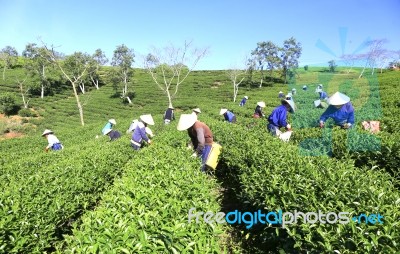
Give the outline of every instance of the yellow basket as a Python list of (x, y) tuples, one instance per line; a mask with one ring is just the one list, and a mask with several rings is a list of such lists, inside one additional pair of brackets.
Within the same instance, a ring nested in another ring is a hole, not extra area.
[(215, 170), (217, 166), (218, 162), (218, 158), (220, 153), (221, 153), (222, 146), (217, 143), (213, 142), (211, 149), (206, 161), (206, 165), (211, 168)]

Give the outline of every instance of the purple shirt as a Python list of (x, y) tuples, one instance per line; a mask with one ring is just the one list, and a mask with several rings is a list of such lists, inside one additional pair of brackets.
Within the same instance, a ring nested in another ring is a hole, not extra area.
[(142, 122), (139, 122), (134, 131), (132, 135), (132, 140), (138, 143), (141, 143), (143, 138), (147, 143), (149, 140), (149, 138), (148, 138), (146, 133), (145, 126)]
[(335, 122), (338, 125), (342, 125), (346, 123), (354, 124), (354, 109), (351, 103), (352, 102), (349, 102), (345, 104), (339, 109), (338, 109), (332, 105), (327, 108), (325, 112), (321, 115), (320, 120), (321, 121), (325, 122), (328, 118), (332, 118)]

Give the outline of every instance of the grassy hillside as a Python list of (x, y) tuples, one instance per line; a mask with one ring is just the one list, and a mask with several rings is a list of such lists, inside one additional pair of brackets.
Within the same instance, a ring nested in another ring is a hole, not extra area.
[[(238, 101), (232, 102), (233, 87), (224, 71), (196, 71), (184, 82), (174, 102), (177, 118), (183, 113), (190, 113), (192, 108), (200, 106), (202, 113), (198, 118), (210, 126), (215, 138), (224, 148), (216, 175), (207, 175), (199, 172), (199, 161), (190, 158), (191, 152), (186, 149), (187, 133), (176, 131), (176, 121), (167, 127), (163, 125), (162, 116), (168, 104), (167, 98), (157, 87), (143, 70), (136, 69), (131, 88), (136, 93), (132, 105), (124, 104), (120, 97), (115, 97), (112, 85), (107, 83), (98, 90), (93, 88), (83, 95), (85, 126), (80, 125), (78, 110), (72, 93), (66, 83), (54, 95), (31, 99), (30, 105), (38, 116), (15, 119), (25, 123), (24, 127), (3, 125), (2, 131), (18, 130), (24, 132), (25, 137), (0, 141), (0, 150), (5, 152), (0, 159), (1, 170), (0, 181), (4, 189), (0, 197), (0, 253), (40, 253), (44, 252), (73, 253), (240, 253), (330, 253), (334, 251), (342, 253), (395, 253), (399, 251), (400, 233), (397, 229), (400, 212), (400, 201), (398, 176), (400, 165), (400, 135), (396, 123), (400, 108), (395, 94), (399, 87), (400, 73), (394, 71), (358, 79), (358, 71), (348, 72), (339, 68), (337, 73), (326, 72), (324, 68), (311, 68), (307, 71), (299, 70), (299, 74), (287, 85), (277, 82), (278, 74), (274, 73), (274, 82), (265, 81), (263, 87), (259, 88), (260, 73), (256, 73), (252, 83), (246, 82), (239, 90)], [(256, 225), (249, 229), (243, 225), (188, 223), (188, 210), (193, 207), (198, 211), (228, 212), (237, 209), (243, 211), (319, 211), (349, 212), (353, 217), (365, 213), (379, 213), (385, 216), (384, 224), (313, 224), (299, 223), (283, 228), (278, 225)], [(356, 110), (357, 127), (348, 132), (332, 127), (321, 130), (317, 128), (317, 120), (324, 110), (313, 108), (313, 101), (319, 97), (313, 91), (320, 82), (329, 94), (339, 90), (349, 95)], [(298, 111), (288, 117), (295, 130), (290, 143), (283, 143), (266, 132), (266, 119), (251, 119), (257, 101), (266, 101), (266, 117), (281, 102), (277, 97), (279, 91), (288, 92), (293, 88), (298, 89), (294, 98)], [(138, 152), (133, 151), (129, 145), (130, 136), (125, 133), (132, 120), (150, 112), (156, 120), (154, 143)], [(53, 130), (66, 148), (61, 152), (45, 153), (46, 140), (40, 137), (45, 128)], [(120, 140), (110, 143), (106, 137), (95, 138), (109, 118), (116, 118), (116, 129), (123, 134)], [(6, 81), (0, 80), (0, 92), (10, 92), (18, 96), (15, 76), (24, 76), (21, 70), (9, 70)], [(382, 132), (374, 136), (361, 129), (360, 122), (364, 120), (380, 120)], [(226, 107), (234, 111), (238, 119), (237, 125), (228, 124), (218, 115), (220, 107)], [(245, 108), (237, 106), (244, 95), (250, 96)], [(300, 89), (306, 84), (309, 88), (308, 92)]]

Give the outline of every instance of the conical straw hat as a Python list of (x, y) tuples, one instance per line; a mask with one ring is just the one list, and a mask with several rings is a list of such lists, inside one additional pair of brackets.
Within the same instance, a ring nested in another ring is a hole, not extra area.
[(142, 115), (140, 116), (140, 120), (147, 124), (152, 125), (154, 125), (154, 121), (151, 115), (152, 114), (148, 114), (146, 115)]
[(54, 132), (48, 129), (45, 129), (45, 130), (42, 135), (43, 136), (48, 134), (52, 134)]
[(350, 98), (347, 96), (339, 92), (337, 92), (330, 97), (329, 96), (328, 103), (331, 105), (342, 105), (347, 103), (350, 102)]
[(228, 110), (225, 108), (223, 108), (221, 109), (219, 114), (221, 115), (225, 114)]
[(189, 128), (194, 125), (194, 124), (197, 120), (197, 116), (194, 114), (182, 114), (180, 117), (177, 127), (178, 130), (181, 131), (185, 130)]
[(257, 105), (263, 108), (267, 105), (264, 104), (266, 103), (262, 101), (261, 102), (257, 102)]

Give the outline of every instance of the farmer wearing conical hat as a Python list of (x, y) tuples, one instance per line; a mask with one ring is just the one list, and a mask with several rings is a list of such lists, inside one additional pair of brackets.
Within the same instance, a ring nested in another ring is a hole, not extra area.
[(322, 90), (320, 92), (319, 90), (320, 100), (328, 99), (328, 96), (326, 92)]
[(248, 96), (244, 96), (239, 105), (240, 106), (244, 106), (246, 103), (248, 99)]
[(105, 133), (109, 131), (108, 130), (113, 128), (114, 125), (115, 127), (116, 123), (115, 119), (109, 119), (105, 126), (103, 127), (102, 131), (103, 135), (108, 135)]
[(225, 108), (222, 108), (220, 111), (220, 115), (223, 115), (226, 121), (230, 122), (231, 123), (236, 123), (236, 117), (232, 112)]
[(181, 114), (177, 128), (180, 131), (187, 130), (189, 136), (191, 140), (193, 147), (195, 151), (192, 156), (195, 157), (201, 157), (202, 163), (201, 171), (205, 172), (205, 164), (213, 143), (213, 135), (209, 127), (204, 123), (197, 120), (197, 116), (193, 114)]
[(257, 107), (256, 105), (255, 111), (253, 115), (254, 118), (260, 118), (264, 116), (265, 116), (263, 112), (262, 113), (262, 108), (265, 108), (266, 104), (265, 106), (265, 102), (261, 101), (259, 102), (257, 102)]
[(164, 122), (165, 124), (169, 124), (172, 120), (175, 120), (174, 109), (175, 108), (171, 105), (170, 104), (168, 108), (165, 112), (164, 115), (163, 119), (164, 117)]
[(339, 92), (334, 93), (328, 100), (329, 106), (324, 113), (320, 116), (320, 127), (323, 128), (325, 123), (328, 118), (332, 118), (335, 122), (335, 124), (345, 129), (351, 128), (354, 124), (354, 109), (350, 101), (349, 97)]
[(307, 85), (305, 85), (301, 88), (305, 91), (308, 89)]
[(292, 89), (291, 91), (294, 96), (296, 93), (296, 88), (292, 88)]
[(196, 116), (201, 113), (201, 110), (198, 108), (196, 108), (192, 110), (192, 114), (196, 115)]
[(282, 99), (284, 100), (281, 100), (281, 105), (275, 108), (269, 116), (268, 118), (268, 122), (267, 127), (268, 131), (272, 133), (273, 137), (277, 135), (277, 130), (278, 130), (283, 127), (285, 127), (288, 131), (291, 130), (291, 126), (287, 122), (287, 112), (289, 112), (293, 113), (295, 110), (294, 102), (291, 100)]
[(283, 92), (281, 90), (278, 94), (278, 98), (284, 98), (285, 97)]
[(51, 130), (47, 129), (43, 132), (42, 136), (46, 138), (48, 142), (48, 144), (45, 149), (46, 153), (49, 149), (56, 150), (62, 150), (63, 148), (63, 146), (58, 139)]
[(131, 141), (131, 145), (134, 150), (139, 150), (142, 146), (142, 142), (144, 141), (148, 143), (149, 144), (151, 144), (151, 140), (149, 139), (147, 135), (146, 130), (147, 125), (154, 125), (154, 121), (151, 115), (147, 114), (148, 115), (142, 115), (139, 117), (139, 121), (132, 135)]

